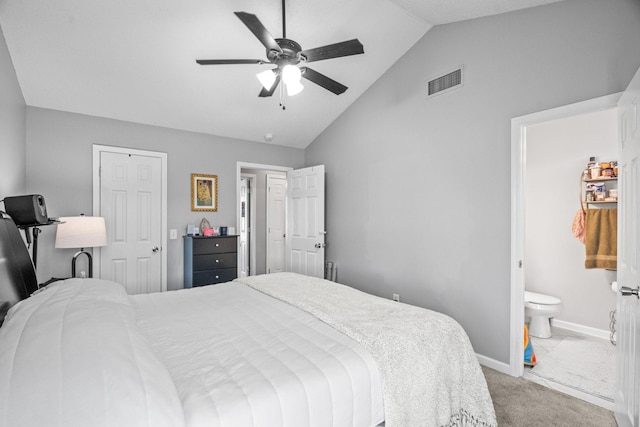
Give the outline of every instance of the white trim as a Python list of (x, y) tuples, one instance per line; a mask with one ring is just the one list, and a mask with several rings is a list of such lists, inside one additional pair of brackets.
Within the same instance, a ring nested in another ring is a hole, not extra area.
[(610, 331), (600, 329), (565, 321), (552, 318), (550, 323), (553, 328), (559, 328), (579, 333), (581, 334), (606, 340), (610, 340)]
[(524, 354), (524, 340), (523, 336), (524, 316), (524, 273), (526, 264), (519, 268), (520, 261), (524, 262), (525, 232), (525, 182), (526, 160), (526, 128), (529, 126), (559, 119), (616, 108), (622, 92), (593, 99), (543, 111), (511, 119), (511, 257), (511, 293), (510, 332), (510, 371), (513, 376), (522, 376), (524, 372), (523, 358)]
[[(168, 247), (167, 240), (167, 178), (168, 174), (167, 161), (168, 157), (167, 153), (121, 147), (94, 144), (92, 145), (93, 155), (93, 216), (100, 216), (101, 209), (100, 204), (100, 156), (102, 152), (106, 152), (135, 155), (159, 158), (161, 162), (161, 247), (161, 292), (167, 291), (167, 251)], [(100, 272), (100, 247), (93, 248), (94, 252), (93, 260), (94, 264), (93, 270), (97, 272), (98, 279)]]
[[(274, 171), (279, 171), (286, 172), (295, 168), (291, 167), (272, 165), (260, 164), (238, 161), (236, 167), (236, 230), (239, 230), (241, 210), (240, 205), (240, 187), (241, 183), (242, 169), (250, 169)], [(252, 255), (252, 260), (255, 260), (255, 242), (252, 242), (252, 248), (250, 248)], [(249, 273), (254, 274), (255, 273), (255, 269)], [(238, 257), (238, 266), (240, 261)], [(239, 251), (238, 256), (239, 258)]]
[(500, 361), (475, 353), (479, 363), (484, 366), (488, 367), (504, 374), (511, 375), (510, 365)]

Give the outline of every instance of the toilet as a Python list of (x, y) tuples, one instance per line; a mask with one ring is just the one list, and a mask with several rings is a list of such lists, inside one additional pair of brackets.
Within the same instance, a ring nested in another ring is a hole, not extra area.
[(524, 292), (525, 306), (525, 316), (530, 318), (529, 331), (529, 335), (540, 338), (551, 338), (550, 319), (560, 312), (561, 304), (561, 300), (555, 297), (537, 293), (526, 291)]

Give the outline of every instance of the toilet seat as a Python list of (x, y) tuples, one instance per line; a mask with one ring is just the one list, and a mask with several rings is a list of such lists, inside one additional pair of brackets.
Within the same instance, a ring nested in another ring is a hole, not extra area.
[(524, 295), (525, 302), (530, 303), (534, 306), (537, 305), (543, 306), (548, 305), (556, 305), (561, 303), (561, 300), (555, 297), (547, 295), (526, 291), (525, 290)]

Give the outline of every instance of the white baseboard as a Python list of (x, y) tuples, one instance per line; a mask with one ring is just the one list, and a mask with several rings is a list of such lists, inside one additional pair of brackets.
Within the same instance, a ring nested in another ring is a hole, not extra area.
[(495, 360), (486, 356), (475, 353), (480, 364), (487, 367), (508, 375), (512, 375), (510, 365), (506, 363)]
[(607, 340), (609, 340), (610, 336), (610, 331), (595, 328), (577, 324), (552, 318), (551, 321), (551, 326), (576, 332), (586, 335), (595, 337)]

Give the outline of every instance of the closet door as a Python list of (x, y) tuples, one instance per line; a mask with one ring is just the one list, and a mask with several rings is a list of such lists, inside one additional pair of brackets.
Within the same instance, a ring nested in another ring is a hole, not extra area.
[(99, 277), (117, 282), (123, 285), (129, 294), (155, 292), (166, 290), (166, 280), (163, 282), (162, 187), (162, 161), (160, 157), (114, 152), (101, 151), (100, 156), (100, 215), (105, 218), (108, 238), (108, 245), (100, 249)]

